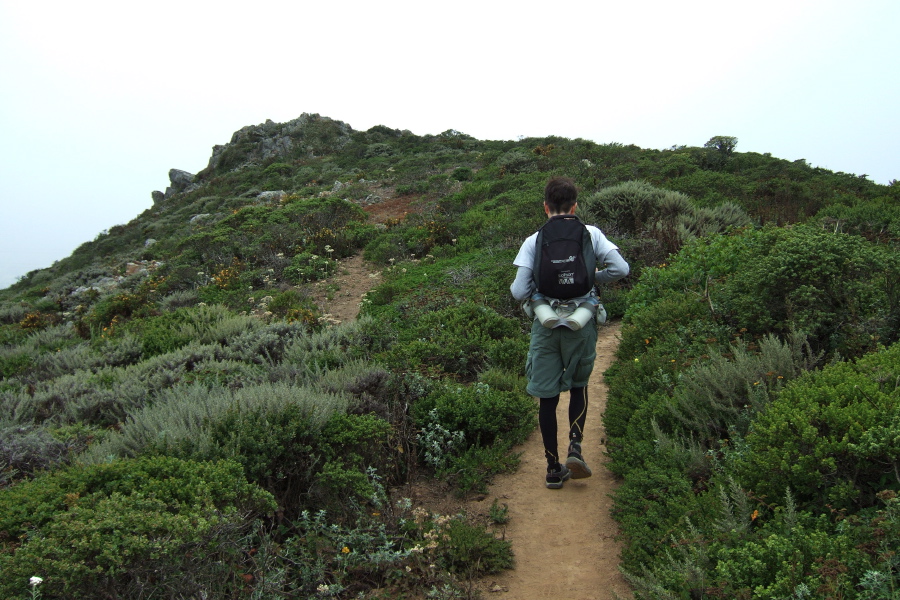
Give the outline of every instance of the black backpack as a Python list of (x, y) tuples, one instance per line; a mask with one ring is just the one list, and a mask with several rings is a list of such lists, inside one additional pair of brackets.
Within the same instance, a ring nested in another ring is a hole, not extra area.
[(577, 216), (565, 214), (552, 216), (539, 230), (537, 235), (533, 273), (533, 279), (537, 292), (552, 298), (565, 300), (586, 295), (593, 289), (596, 263), (590, 232)]

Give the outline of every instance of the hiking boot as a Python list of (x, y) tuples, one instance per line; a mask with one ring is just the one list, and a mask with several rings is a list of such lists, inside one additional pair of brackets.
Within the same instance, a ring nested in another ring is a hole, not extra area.
[(554, 467), (548, 466), (546, 478), (546, 487), (552, 489), (559, 489), (563, 487), (563, 483), (570, 478), (571, 474), (570, 470), (564, 465), (558, 464)]
[(567, 460), (565, 465), (570, 472), (572, 479), (578, 479), (587, 478), (592, 475), (592, 471), (586, 464), (581, 454), (581, 447), (580, 443), (574, 441), (570, 443)]

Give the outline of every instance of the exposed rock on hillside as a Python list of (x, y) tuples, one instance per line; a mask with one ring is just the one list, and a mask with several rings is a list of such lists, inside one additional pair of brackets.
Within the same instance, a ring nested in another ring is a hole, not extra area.
[(315, 114), (303, 113), (299, 118), (283, 123), (276, 123), (268, 119), (264, 124), (246, 126), (235, 132), (228, 144), (215, 146), (207, 167), (199, 176), (240, 168), (248, 164), (274, 158), (281, 159), (303, 156), (313, 157), (324, 153), (337, 151), (349, 142), (353, 130), (348, 124)]
[(152, 191), (151, 196), (155, 204), (171, 197), (175, 194), (192, 191), (201, 186), (196, 181), (196, 176), (188, 172), (177, 169), (170, 169), (169, 173), (170, 185), (164, 193), (159, 191)]
[(215, 145), (207, 167), (196, 175), (175, 168), (169, 171), (170, 185), (165, 192), (153, 191), (151, 195), (155, 206), (177, 194), (189, 192), (201, 187), (203, 181), (214, 174), (237, 170), (249, 165), (274, 160), (288, 161), (299, 157), (314, 157), (338, 151), (349, 142), (354, 131), (348, 124), (315, 114), (303, 113), (300, 117), (284, 123), (276, 123), (269, 119), (263, 124), (245, 126), (234, 133), (229, 143), (222, 145)]

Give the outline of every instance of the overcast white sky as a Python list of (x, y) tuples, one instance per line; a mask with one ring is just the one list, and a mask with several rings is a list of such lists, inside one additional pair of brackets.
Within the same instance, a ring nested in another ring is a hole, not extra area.
[(699, 146), (716, 134), (738, 137), (738, 151), (768, 152), (788, 160), (806, 159), (811, 165), (861, 175), (883, 184), (900, 177), (900, 34), (900, 3), (895, 0), (615, 0), (545, 2), (493, 0), (441, 2), (372, 1), (130, 2), (0, 0), (0, 289), (32, 269), (47, 267), (112, 225), (127, 223), (151, 205), (151, 190), (166, 190), (170, 167), (195, 173), (206, 166), (213, 145), (226, 143), (236, 129), (270, 119), (281, 123), (309, 111), (340, 120), (361, 131), (379, 124), (424, 135), (455, 129), (482, 140), (552, 135), (659, 148), (681, 145)]

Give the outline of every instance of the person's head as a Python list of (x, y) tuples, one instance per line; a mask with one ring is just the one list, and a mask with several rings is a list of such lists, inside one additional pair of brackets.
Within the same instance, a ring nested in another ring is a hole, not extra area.
[(545, 186), (544, 198), (545, 210), (548, 215), (554, 215), (572, 213), (577, 203), (577, 190), (573, 180), (566, 177), (552, 177)]

